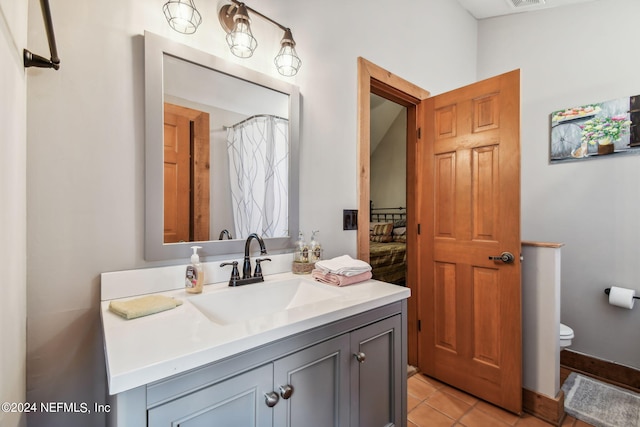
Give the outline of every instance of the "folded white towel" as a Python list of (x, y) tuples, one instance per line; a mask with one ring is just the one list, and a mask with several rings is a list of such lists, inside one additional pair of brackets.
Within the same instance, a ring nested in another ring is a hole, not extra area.
[(344, 255), (332, 259), (317, 261), (314, 267), (325, 273), (330, 273), (348, 276), (353, 276), (364, 272), (371, 271), (371, 266), (367, 263), (361, 260), (351, 258), (349, 255)]

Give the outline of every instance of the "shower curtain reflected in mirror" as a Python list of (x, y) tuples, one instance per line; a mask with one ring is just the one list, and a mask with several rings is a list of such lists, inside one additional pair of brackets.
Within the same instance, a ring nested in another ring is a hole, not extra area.
[(258, 115), (249, 118), (227, 129), (227, 146), (229, 159), (231, 190), (235, 228), (235, 235), (239, 237), (248, 235), (255, 232), (264, 237), (282, 237), (288, 235), (288, 209), (289, 155), (288, 120), (273, 115)]

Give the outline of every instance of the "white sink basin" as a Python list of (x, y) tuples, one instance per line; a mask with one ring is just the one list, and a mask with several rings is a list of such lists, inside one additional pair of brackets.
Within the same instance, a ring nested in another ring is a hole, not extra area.
[(226, 325), (241, 322), (263, 316), (287, 311), (300, 307), (338, 297), (341, 293), (327, 285), (300, 278), (295, 278), (276, 282), (268, 282), (251, 284), (238, 287), (233, 287), (194, 297), (189, 300), (194, 306), (212, 321), (221, 325)]

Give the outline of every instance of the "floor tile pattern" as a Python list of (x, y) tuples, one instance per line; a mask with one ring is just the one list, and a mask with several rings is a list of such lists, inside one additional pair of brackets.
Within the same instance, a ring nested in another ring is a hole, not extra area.
[[(554, 426), (528, 414), (524, 414), (520, 417), (490, 404), (424, 375), (418, 373), (408, 378), (408, 427), (547, 427)], [(590, 425), (567, 415), (561, 427), (593, 427)]]

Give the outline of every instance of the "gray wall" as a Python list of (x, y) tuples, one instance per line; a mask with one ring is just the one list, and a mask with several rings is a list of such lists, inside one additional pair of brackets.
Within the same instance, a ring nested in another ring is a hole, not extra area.
[[(0, 303), (0, 402), (24, 402), (26, 398), (25, 378), (26, 374), (26, 255), (27, 251), (26, 190), (27, 141), (26, 128), (26, 78), (22, 58), (22, 49), (26, 47), (27, 35), (27, 3), (10, 0), (0, 0), (0, 56), (2, 60), (0, 67), (0, 288), (3, 294)], [(25, 414), (0, 411), (0, 427), (26, 426)]]
[(640, 264), (639, 260), (640, 234), (640, 156), (605, 158), (565, 164), (549, 164), (549, 116), (552, 111), (568, 107), (640, 94), (640, 58), (637, 53), (637, 33), (640, 4), (637, 0), (602, 0), (583, 4), (486, 20), (479, 22), (478, 78), (484, 78), (516, 68), (521, 68), (522, 130), (522, 239), (529, 240), (563, 242), (562, 257), (561, 320), (574, 329), (573, 349), (600, 358), (640, 368), (640, 308), (629, 311), (608, 305), (603, 290), (612, 285), (640, 289)]
[[(148, 30), (279, 78), (272, 61), (283, 33), (255, 18), (252, 27), (260, 43), (255, 55), (246, 61), (230, 55), (216, 13), (218, 1), (197, 2), (205, 22), (194, 36), (180, 35), (169, 28), (161, 12), (162, 0), (115, 0), (107, 2), (59, 0), (51, 2), (62, 66), (61, 71), (37, 70), (28, 71), (28, 242), (28, 401), (106, 402), (106, 386), (99, 317), (99, 276), (101, 272), (153, 266), (143, 258), (144, 202), (144, 146), (143, 31)], [(361, 56), (435, 93), (475, 81), (477, 22), (452, 0), (398, 1), (391, 7), (373, 5), (367, 0), (340, 1), (313, 0), (307, 1), (265, 0), (251, 6), (292, 28), (303, 63), (300, 73), (290, 81), (300, 87), (302, 96), (300, 207), (302, 229), (309, 237), (311, 230), (320, 229), (326, 256), (356, 255), (356, 232), (342, 230), (342, 209), (357, 209), (356, 132), (357, 56)], [(104, 425), (101, 414), (34, 414), (29, 420), (32, 426)], [(38, 0), (29, 0), (29, 45), (39, 52), (48, 52)], [(1, 213), (8, 212), (3, 195)]]

